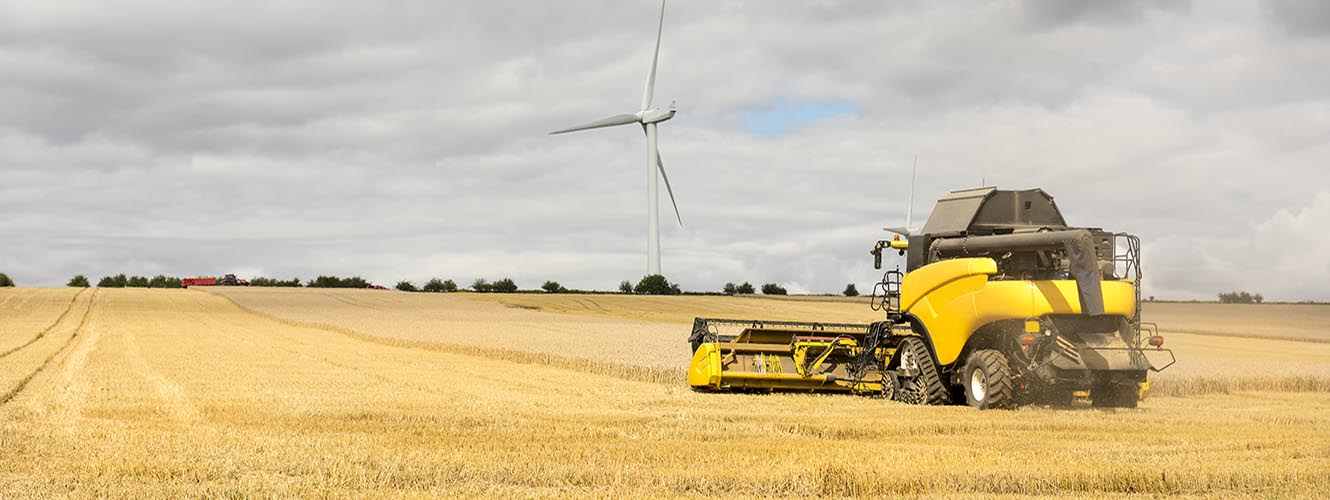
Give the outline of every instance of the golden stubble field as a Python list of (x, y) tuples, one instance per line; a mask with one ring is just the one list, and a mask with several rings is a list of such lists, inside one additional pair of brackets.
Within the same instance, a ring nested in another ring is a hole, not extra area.
[[(214, 290), (252, 311), (300, 324), (315, 324), (371, 336), (375, 340), (433, 348), (450, 345), (453, 352), (477, 352), (520, 361), (536, 356), (544, 363), (651, 381), (681, 381), (690, 356), (685, 340), (694, 316), (838, 322), (869, 322), (881, 317), (864, 300), (703, 296), (645, 297), (627, 295), (463, 294), (368, 293), (360, 290), (311, 290), (218, 288)], [(1145, 320), (1159, 323), (1169, 347), (1180, 353), (1185, 361), (1153, 377), (1155, 394), (1188, 394), (1262, 389), (1330, 391), (1330, 342), (1284, 340), (1257, 335), (1243, 337), (1235, 330), (1224, 330), (1219, 335), (1199, 334), (1214, 324), (1224, 324), (1221, 306), (1211, 304), (1166, 304), (1172, 308), (1159, 313), (1159, 304), (1147, 304)], [(1316, 340), (1314, 332), (1330, 328), (1330, 306), (1306, 306), (1296, 314), (1270, 315), (1266, 331), (1281, 331), (1286, 337)], [(1252, 322), (1253, 313), (1236, 307), (1237, 322)], [(1185, 309), (1191, 305), (1216, 314), (1192, 314)]]
[[(729, 316), (817, 313), (817, 318), (855, 320), (854, 310), (808, 304), (806, 312), (775, 301), (699, 298), (650, 304), (631, 297), (567, 297), (469, 297), (368, 291), (220, 290), (226, 297), (195, 290), (70, 290), (0, 289), (0, 353), (0, 435), (0, 497), (229, 497), (674, 497), (943, 496), (980, 498), (1025, 495), (1096, 498), (1175, 495), (1221, 497), (1313, 497), (1330, 495), (1330, 393), (1257, 391), (1152, 398), (1133, 411), (1028, 409), (982, 413), (962, 407), (912, 407), (876, 399), (804, 395), (714, 395), (691, 392), (680, 380), (654, 380), (687, 355), (676, 315), (694, 307)], [(624, 356), (613, 366), (595, 365), (585, 351)]]

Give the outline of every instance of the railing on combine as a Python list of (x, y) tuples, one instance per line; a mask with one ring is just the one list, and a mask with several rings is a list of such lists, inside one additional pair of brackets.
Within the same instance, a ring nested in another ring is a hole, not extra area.
[(895, 313), (899, 313), (900, 303), (900, 288), (903, 277), (903, 273), (898, 268), (884, 273), (882, 280), (875, 285), (872, 292), (870, 306), (875, 311), (885, 311), (889, 314)]
[(1115, 278), (1132, 281), (1135, 294), (1136, 310), (1134, 317), (1129, 320), (1136, 336), (1135, 341), (1139, 347), (1142, 327), (1141, 321), (1140, 306), (1142, 300), (1141, 283), (1142, 279), (1140, 239), (1134, 235), (1126, 233), (1115, 233), (1113, 244), (1114, 251), (1113, 260), (1113, 271)]

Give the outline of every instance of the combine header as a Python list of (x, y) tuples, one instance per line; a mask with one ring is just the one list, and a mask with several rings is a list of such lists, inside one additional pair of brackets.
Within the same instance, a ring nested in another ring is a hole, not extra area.
[[(884, 320), (868, 324), (795, 322), (696, 318), (689, 340), (694, 353), (687, 380), (695, 389), (716, 391), (787, 390), (842, 392), (876, 395), (914, 404), (966, 403), (979, 408), (1007, 408), (1030, 403), (1069, 404), (1079, 393), (1101, 407), (1135, 407), (1148, 388), (1147, 372), (1165, 369), (1174, 362), (1153, 324), (1140, 322), (1140, 271), (1139, 239), (1129, 234), (1067, 226), (1052, 197), (1040, 189), (1011, 191), (983, 188), (953, 192), (939, 201), (921, 232), (878, 242), (871, 251), (878, 269), (884, 250), (906, 255), (907, 273), (888, 271), (874, 289), (872, 307), (883, 312)], [(1157, 367), (1146, 354), (1168, 355), (1168, 363)]]

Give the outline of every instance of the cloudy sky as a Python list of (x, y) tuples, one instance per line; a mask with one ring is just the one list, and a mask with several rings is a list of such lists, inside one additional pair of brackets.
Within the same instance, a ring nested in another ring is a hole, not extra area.
[[(360, 275), (390, 285), (400, 279), (510, 277), (526, 288), (554, 278), (569, 287), (608, 289), (645, 273), (645, 147), (640, 129), (624, 127), (550, 137), (547, 131), (638, 108), (659, 6), (651, 0), (318, 2), (48, 1), (0, 2), (0, 269), (22, 285), (60, 285), (72, 274), (236, 274), (308, 278), (318, 274)], [(727, 281), (779, 282), (798, 292), (837, 292), (851, 281), (865, 291), (876, 278), (867, 250), (885, 226), (903, 223), (913, 157), (919, 157), (917, 222), (944, 192), (986, 183), (1006, 188), (1043, 187), (1056, 196), (1070, 223), (1134, 232), (1145, 240), (1147, 294), (1171, 298), (1212, 298), (1220, 290), (1248, 289), (1278, 300), (1330, 300), (1330, 5), (1321, 1), (915, 2), (771, 0), (730, 1), (674, 0), (668, 5), (656, 101), (678, 100), (679, 114), (662, 127), (660, 144), (685, 224), (675, 224), (662, 191), (663, 270), (690, 290), (716, 290)]]

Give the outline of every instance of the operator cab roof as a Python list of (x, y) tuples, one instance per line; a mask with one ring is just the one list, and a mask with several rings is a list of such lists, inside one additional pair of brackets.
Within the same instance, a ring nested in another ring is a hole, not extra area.
[(983, 187), (954, 191), (939, 199), (921, 232), (930, 237), (999, 234), (1046, 228), (1059, 229), (1067, 226), (1051, 195), (1039, 188), (1024, 190), (1000, 190), (995, 187)]

